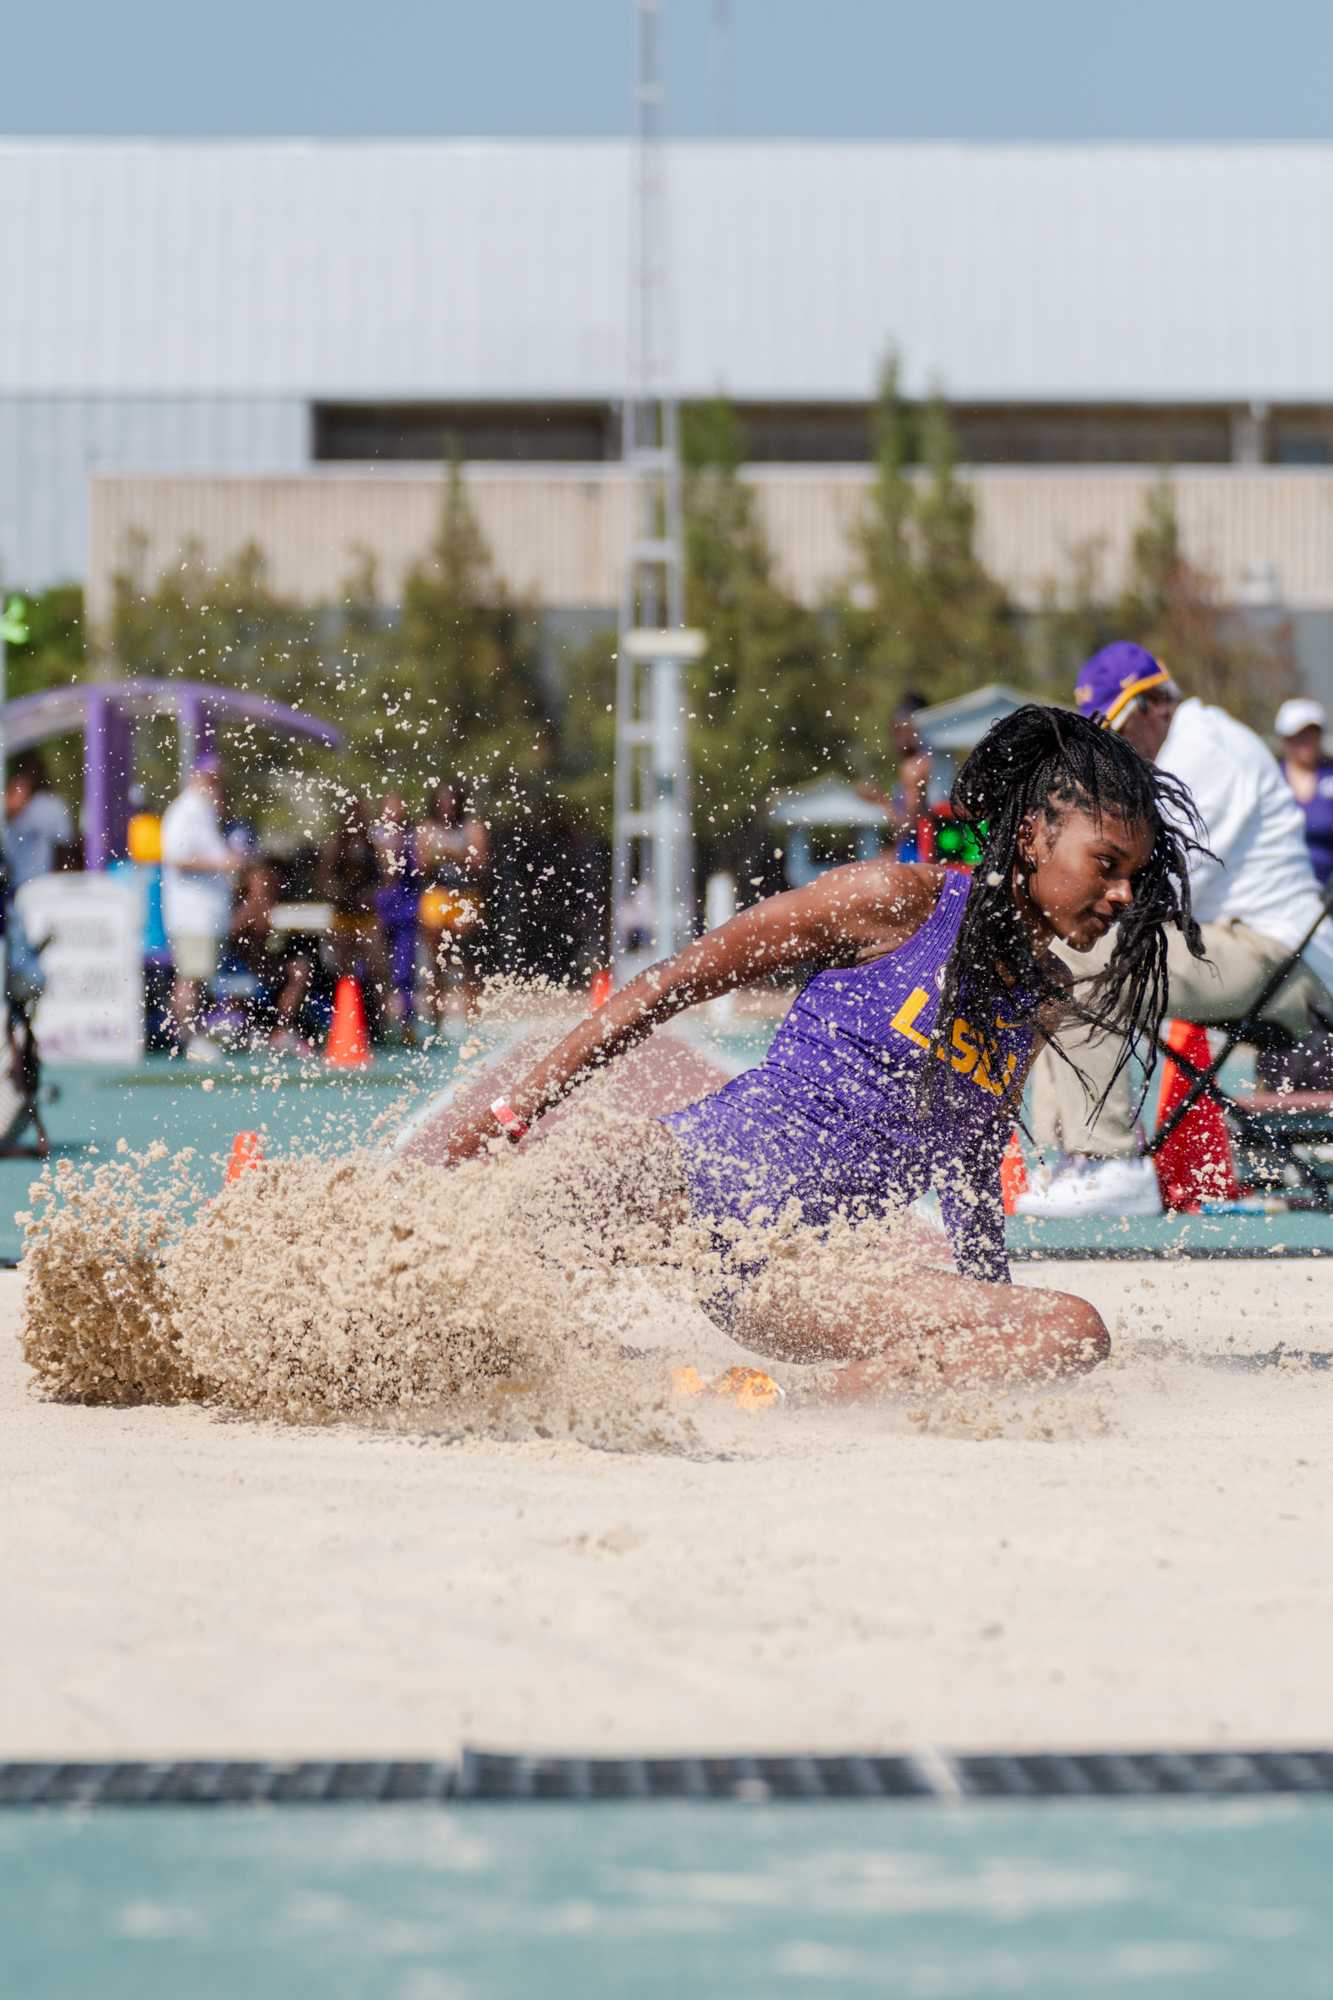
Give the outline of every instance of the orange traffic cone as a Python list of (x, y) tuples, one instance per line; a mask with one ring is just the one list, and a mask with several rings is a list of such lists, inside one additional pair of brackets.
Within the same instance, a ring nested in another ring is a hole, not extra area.
[(1027, 1191), (1028, 1183), (1025, 1159), (1018, 1133), (1013, 1130), (1001, 1161), (1000, 1182), (1004, 1215), (1009, 1216), (1017, 1213), (1017, 1199)]
[(614, 989), (613, 976), (609, 969), (603, 968), (594, 972), (590, 985), (588, 998), (589, 1012), (596, 1012), (611, 998)]
[(752, 1412), (768, 1408), (785, 1398), (785, 1392), (777, 1382), (764, 1371), (750, 1367), (733, 1366), (725, 1371), (711, 1385), (712, 1393), (731, 1400), (738, 1408)]
[(254, 1131), (240, 1131), (234, 1137), (224, 1177), (224, 1187), (241, 1178), (243, 1174), (259, 1167), (264, 1163), (263, 1145), (259, 1133)]
[[(1192, 1108), (1154, 1157), (1165, 1207), (1179, 1211), (1197, 1211), (1204, 1201), (1235, 1200), (1240, 1191), (1235, 1172), (1229, 1135), (1222, 1108), (1206, 1093)], [(1168, 1048), (1179, 1051), (1197, 1070), (1206, 1069), (1212, 1058), (1206, 1030), (1198, 1024), (1177, 1020), (1170, 1023), (1167, 1035)], [(1186, 1072), (1168, 1058), (1165, 1062), (1158, 1112), (1159, 1127), (1190, 1090), (1190, 1079)]]
[(677, 1396), (691, 1399), (710, 1394), (724, 1400), (730, 1400), (739, 1408), (752, 1412), (768, 1408), (785, 1399), (786, 1393), (776, 1380), (763, 1371), (752, 1367), (732, 1366), (709, 1383), (692, 1363), (672, 1369), (671, 1386)]
[(354, 977), (345, 974), (337, 983), (331, 1026), (326, 1051), (326, 1062), (329, 1067), (349, 1069), (367, 1067), (371, 1061), (371, 1051), (360, 987)]

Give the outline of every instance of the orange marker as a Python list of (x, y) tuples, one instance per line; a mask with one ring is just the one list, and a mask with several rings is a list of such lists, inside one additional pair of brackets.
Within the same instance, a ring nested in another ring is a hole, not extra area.
[(346, 974), (337, 982), (331, 1026), (326, 1051), (326, 1061), (329, 1067), (349, 1069), (367, 1067), (371, 1061), (371, 1051), (361, 993), (356, 979)]
[(224, 1187), (239, 1179), (242, 1175), (261, 1166), (264, 1162), (263, 1144), (259, 1133), (254, 1131), (240, 1131), (234, 1137), (224, 1178)]

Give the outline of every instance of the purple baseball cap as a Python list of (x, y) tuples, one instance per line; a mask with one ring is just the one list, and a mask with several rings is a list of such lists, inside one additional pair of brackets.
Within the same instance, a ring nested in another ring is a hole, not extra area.
[(1084, 663), (1077, 677), (1075, 701), (1080, 713), (1116, 731), (1121, 726), (1134, 699), (1150, 689), (1173, 686), (1169, 672), (1146, 650), (1133, 642), (1117, 641), (1103, 648)]

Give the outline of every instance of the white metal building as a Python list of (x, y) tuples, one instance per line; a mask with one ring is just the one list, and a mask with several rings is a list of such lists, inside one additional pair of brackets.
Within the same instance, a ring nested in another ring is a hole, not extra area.
[[(8, 277), (0, 293), (0, 575), (30, 587), (87, 572), (89, 478), (134, 474), (299, 475), (326, 461), (432, 460), (452, 438), (469, 459), (579, 462), (616, 456), (614, 414), (625, 367), (630, 148), (610, 142), (21, 142), (0, 144), (0, 220)], [(727, 394), (750, 420), (757, 459), (838, 462), (863, 456), (866, 406), (885, 350), (901, 351), (909, 392), (939, 384), (955, 404), (968, 454), (981, 463), (1227, 462), (1315, 467), (1333, 462), (1333, 145), (1208, 147), (682, 142), (668, 148), (668, 196), (676, 305), (675, 376), (682, 397)], [(1314, 470), (1299, 533), (1321, 545), (1328, 532), (1328, 481)]]

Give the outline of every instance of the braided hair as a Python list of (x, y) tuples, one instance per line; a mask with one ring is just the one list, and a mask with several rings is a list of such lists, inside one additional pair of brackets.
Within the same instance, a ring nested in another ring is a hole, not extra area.
[[(1015, 1020), (1032, 1020), (1051, 1009), (1117, 1036), (1122, 1045), (1107, 1093), (1132, 1055), (1154, 1049), (1167, 1004), (1166, 926), (1177, 927), (1195, 958), (1206, 954), (1191, 908), (1188, 868), (1191, 853), (1203, 852), (1202, 825), (1188, 789), (1173, 775), (1160, 771), (1114, 732), (1070, 711), (1029, 703), (993, 726), (959, 771), (950, 796), (954, 811), (982, 831), (983, 846), (957, 938), (945, 968), (934, 1038), (943, 1042), (962, 1007), (985, 1042), (999, 1007)], [(1035, 816), (1051, 827), (1071, 808), (1144, 826), (1154, 838), (1150, 858), (1135, 880), (1133, 901), (1117, 922), (1110, 962), (1082, 994), (1071, 991), (1033, 947), (1015, 901), (1022, 871), (1020, 832)], [(940, 1063), (924, 1063), (922, 1090), (938, 1088)], [(1074, 1066), (1047, 1027), (1055, 1052)]]

